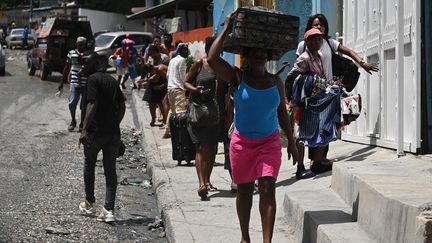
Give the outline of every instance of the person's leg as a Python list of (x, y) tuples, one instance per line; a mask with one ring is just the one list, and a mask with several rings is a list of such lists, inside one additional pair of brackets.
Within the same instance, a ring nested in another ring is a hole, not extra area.
[(296, 141), (296, 146), (298, 151), (299, 159), (297, 163), (298, 168), (299, 166), (303, 166), (304, 168), (304, 146), (299, 143), (299, 141)]
[(81, 120), (79, 125), (79, 129), (81, 133), (86, 113), (86, 87), (82, 87), (84, 88), (81, 88), (81, 99), (80, 103), (81, 115)]
[(313, 153), (309, 155), (312, 155), (312, 160), (311, 171), (316, 174), (325, 173), (323, 172), (331, 171), (332, 169), (332, 164), (329, 164), (323, 163), (323, 160), (326, 149), (325, 145), (324, 147), (317, 147), (312, 149)]
[(165, 113), (164, 112), (164, 108), (162, 102), (162, 101), (159, 103), (157, 103), (157, 107), (158, 107), (160, 112), (159, 113), (159, 117), (158, 121), (163, 123), (162, 125), (166, 124), (163, 122), (166, 121)]
[(313, 161), (316, 162), (316, 161), (321, 162), (325, 153), (326, 147), (317, 147), (314, 149), (313, 156)]
[(169, 89), (167, 93), (167, 95), (169, 103), (169, 109), (167, 117), (167, 124), (163, 138), (169, 138), (170, 134), (170, 130), (169, 121), (171, 115), (176, 113), (175, 104), (176, 95), (175, 91), (177, 91), (174, 89)]
[(204, 163), (203, 161), (204, 167), (204, 178), (205, 184), (211, 192), (218, 189), (214, 187), (213, 186), (210, 181), (210, 178), (214, 165), (216, 154), (215, 144), (204, 144), (202, 145), (201, 145), (203, 153)]
[(125, 73), (123, 76), (122, 85), (122, 87), (126, 85), (125, 84), (129, 77), (129, 73)]
[(238, 184), (237, 196), (236, 201), (236, 209), (240, 224), (242, 238), (240, 243), (250, 243), (249, 227), (250, 217), (252, 205), (252, 199), (254, 188), (254, 183), (252, 182), (250, 183)]
[[(184, 112), (186, 109), (187, 104), (187, 100), (185, 95), (185, 91), (180, 89), (175, 89), (174, 100), (174, 105), (175, 113)], [(171, 104), (171, 99), (170, 102)]]
[(170, 105), (168, 97), (168, 94), (166, 94), (163, 99), (162, 104), (162, 108), (161, 108), (164, 121), (163, 119), (163, 125), (166, 126), (168, 121), (168, 114), (170, 109)]
[(205, 166), (203, 153), (203, 149), (202, 145), (198, 144), (197, 143), (196, 147), (195, 166), (199, 182), (199, 184), (198, 195), (203, 199), (207, 197), (207, 194), (208, 192), (205, 185)]
[(94, 191), (95, 173), (95, 166), (97, 158), (97, 155), (101, 148), (100, 143), (100, 138), (96, 137), (91, 139), (91, 140), (88, 144), (84, 145), (84, 184), (85, 188), (86, 200), (90, 203), (94, 203), (95, 201)]
[(324, 149), (322, 161), (325, 163), (331, 163), (332, 161), (328, 159), (329, 145), (328, 143), (328, 145), (324, 147)]
[(151, 116), (151, 121), (150, 126), (154, 126), (155, 125), (156, 117), (156, 110), (157, 104), (152, 102), (149, 102), (149, 108)]
[(114, 210), (115, 201), (117, 185), (116, 162), (117, 154), (118, 156), (120, 138), (117, 136), (106, 136), (106, 142), (102, 148), (103, 152), (103, 161), (104, 171), (106, 182), (105, 209), (108, 210)]
[(272, 239), (275, 220), (276, 210), (275, 187), (275, 179), (272, 177), (263, 177), (259, 179), (259, 193), (260, 195), (259, 208), (261, 216), (261, 220), (263, 233), (263, 243), (270, 243)]
[(76, 117), (75, 119), (76, 112), (76, 108), (78, 104), (80, 96), (79, 89), (76, 87), (72, 85), (71, 84), (70, 90), (69, 99), (69, 103), (68, 105), (71, 117), (71, 122), (68, 128), (68, 130), (72, 131), (75, 128), (76, 124)]
[(304, 165), (304, 153), (305, 147), (297, 141), (296, 144), (298, 150), (299, 156), (299, 161), (297, 164), (296, 179), (300, 180), (301, 179), (306, 179), (314, 177), (316, 175), (311, 171), (306, 169)]

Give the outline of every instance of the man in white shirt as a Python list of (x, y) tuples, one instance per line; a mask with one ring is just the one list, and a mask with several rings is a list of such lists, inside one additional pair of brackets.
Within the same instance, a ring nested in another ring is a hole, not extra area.
[[(184, 43), (178, 45), (177, 50), (178, 55), (170, 61), (167, 72), (168, 86), (168, 98), (170, 106), (170, 111), (168, 117), (169, 120), (170, 114), (175, 114), (186, 110), (187, 100), (185, 94), (184, 81), (186, 76), (187, 64), (186, 59), (190, 53), (189, 51), (188, 44)], [(170, 137), (169, 127), (168, 125), (163, 137), (166, 138)]]

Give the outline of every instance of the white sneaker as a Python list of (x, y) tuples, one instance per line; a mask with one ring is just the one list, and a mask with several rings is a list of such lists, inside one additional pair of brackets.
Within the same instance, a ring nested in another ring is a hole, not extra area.
[(97, 218), (97, 221), (102, 222), (110, 223), (115, 221), (115, 219), (114, 215), (113, 210), (107, 210), (103, 207), (101, 212)]
[(92, 203), (90, 203), (86, 200), (82, 202), (79, 205), (79, 209), (82, 213), (87, 214), (94, 214), (95, 212), (95, 210)]

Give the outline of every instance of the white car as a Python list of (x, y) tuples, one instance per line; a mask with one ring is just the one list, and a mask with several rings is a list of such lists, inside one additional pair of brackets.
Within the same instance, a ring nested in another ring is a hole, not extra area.
[(4, 76), (5, 74), (5, 62), (6, 64), (5, 59), (6, 61), (5, 51), (2, 45), (0, 43), (0, 76)]
[[(14, 48), (12, 47), (21, 46), (23, 49), (23, 42), (22, 37), (24, 30), (23, 28), (14, 28), (16, 29), (12, 29), (10, 33), (6, 38), (7, 47), (10, 49)], [(35, 42), (35, 39), (31, 34), (29, 29), (28, 35), (28, 39), (27, 43), (28, 47), (33, 47)]]
[(126, 38), (126, 34), (130, 33), (130, 39), (136, 42), (134, 46), (138, 52), (144, 46), (146, 46), (152, 43), (152, 39), (153, 37), (151, 33), (145, 32), (126, 32), (122, 31), (120, 32), (111, 32), (103, 33), (99, 35), (95, 38), (95, 50), (99, 55), (103, 55), (109, 57), (114, 54), (115, 50), (120, 47), (122, 40)]

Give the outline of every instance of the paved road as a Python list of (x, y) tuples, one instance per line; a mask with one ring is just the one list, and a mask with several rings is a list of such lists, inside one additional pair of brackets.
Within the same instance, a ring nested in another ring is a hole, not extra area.
[[(94, 242), (98, 241), (147, 242), (167, 242), (166, 238), (159, 237), (160, 231), (152, 232), (146, 229), (148, 224), (154, 222), (157, 215), (156, 203), (152, 190), (141, 186), (119, 186), (116, 208), (116, 216), (119, 220), (113, 225), (96, 222), (95, 217), (85, 217), (78, 212), (78, 204), (84, 197), (82, 173), (83, 161), (82, 150), (78, 146), (78, 132), (70, 133), (66, 131), (69, 118), (65, 93), (60, 99), (54, 96), (58, 83), (51, 81), (41, 81), (38, 76), (28, 77), (26, 73), (25, 52), (17, 50), (9, 52), (9, 60), (7, 64), (7, 76), (0, 78), (0, 228), (0, 242), (35, 241), (64, 242)], [(124, 178), (142, 181), (150, 179), (145, 173), (145, 158), (125, 158), (117, 164), (119, 181)], [(96, 186), (97, 210), (103, 205), (104, 193), (104, 185), (103, 168), (99, 165), (96, 169)], [(122, 128), (129, 129), (135, 125), (132, 112), (129, 108)], [(51, 234), (46, 233), (47, 226), (67, 230), (70, 234), (65, 235)], [(139, 155), (139, 145), (128, 147), (129, 155)], [(60, 79), (58, 74), (52, 80)]]

